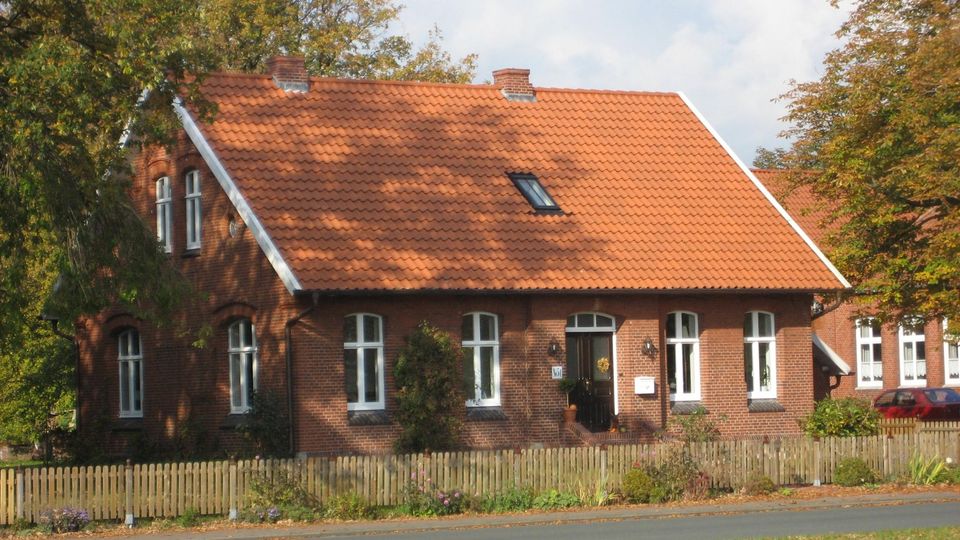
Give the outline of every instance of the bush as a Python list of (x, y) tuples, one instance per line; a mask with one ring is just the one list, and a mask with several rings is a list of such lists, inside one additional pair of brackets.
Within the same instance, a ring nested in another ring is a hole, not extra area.
[(455, 447), (459, 438), (460, 422), (453, 412), (463, 409), (464, 398), (461, 389), (463, 382), (463, 362), (461, 350), (446, 333), (438, 330), (425, 321), (420, 323), (414, 333), (408, 337), (406, 345), (399, 353), (394, 372), (397, 389), (397, 407), (396, 418), (401, 427), (401, 432), (395, 443), (397, 452), (445, 451)]
[(743, 493), (747, 495), (767, 495), (772, 493), (777, 490), (777, 485), (767, 476), (757, 474), (750, 477), (742, 487)]
[(193, 507), (187, 507), (183, 514), (174, 519), (174, 521), (178, 526), (187, 528), (197, 526), (200, 522), (200, 518), (199, 511)]
[(41, 513), (39, 519), (39, 525), (44, 529), (52, 533), (71, 532), (81, 531), (90, 521), (89, 515), (85, 509), (66, 507), (68, 508), (58, 508), (46, 510)]
[(685, 443), (706, 442), (715, 441), (719, 439), (720, 433), (717, 422), (722, 422), (726, 420), (726, 416), (721, 414), (717, 418), (716, 422), (708, 417), (708, 410), (701, 405), (692, 412), (688, 414), (675, 415), (670, 418), (669, 425), (678, 429), (680, 440)]
[(524, 511), (533, 508), (534, 498), (533, 492), (528, 489), (511, 488), (503, 492), (479, 498), (471, 504), (471, 509), (479, 512), (488, 513), (500, 513)]
[(950, 484), (960, 484), (960, 466), (952, 466), (952, 467), (948, 465), (940, 474), (940, 481)]
[(248, 443), (254, 452), (259, 455), (279, 457), (289, 455), (290, 451), (289, 445), (290, 425), (285, 402), (278, 394), (266, 391), (261, 392), (253, 392), (251, 396), (251, 408), (236, 429)]
[(839, 463), (836, 468), (834, 474), (834, 483), (843, 486), (850, 487), (876, 483), (878, 479), (876, 474), (861, 458), (846, 458)]
[(826, 437), (831, 436), (840, 437), (863, 436), (875, 435), (879, 432), (880, 414), (871, 405), (868, 401), (852, 398), (832, 399), (828, 398), (818, 402), (811, 414), (800, 421), (806, 434), (810, 436)]
[(330, 500), (327, 506), (325, 516), (331, 519), (346, 520), (356, 520), (371, 519), (376, 516), (375, 510), (373, 506), (359, 495), (355, 493), (340, 495)]
[(911, 483), (915, 485), (931, 485), (940, 482), (943, 474), (946, 469), (946, 462), (938, 457), (932, 458), (928, 460), (924, 460), (918, 452), (915, 452), (908, 464)]
[(653, 480), (649, 474), (643, 468), (635, 467), (627, 471), (622, 480), (622, 490), (624, 498), (629, 502), (638, 503), (649, 503), (655, 485)]
[(316, 508), (320, 506), (318, 500), (304, 488), (296, 478), (285, 469), (274, 470), (273, 476), (269, 477), (265, 474), (256, 475), (251, 481), (248, 502), (251, 507), (266, 509), (273, 507), (293, 507)]
[(240, 516), (240, 520), (251, 523), (274, 523), (282, 517), (282, 511), (275, 506), (266, 507), (256, 506), (244, 510)]
[(681, 448), (673, 451), (662, 464), (647, 471), (656, 486), (652, 493), (650, 502), (655, 503), (667, 502), (681, 499), (689, 488), (700, 476), (699, 466), (688, 453)]
[(581, 504), (580, 498), (571, 493), (561, 492), (555, 489), (553, 489), (535, 497), (533, 501), (533, 507), (542, 510), (549, 510), (562, 509), (580, 506)]

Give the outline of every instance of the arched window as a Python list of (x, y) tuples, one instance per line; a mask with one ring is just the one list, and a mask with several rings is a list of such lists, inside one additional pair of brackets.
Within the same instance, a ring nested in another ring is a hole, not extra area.
[(699, 332), (697, 314), (689, 312), (675, 312), (668, 314), (666, 324), (667, 366), (668, 381), (670, 388), (671, 398), (677, 401), (695, 401), (700, 399)]
[(926, 369), (924, 320), (918, 317), (910, 317), (903, 320), (899, 326), (900, 358), (900, 387), (919, 387), (926, 386), (927, 378)]
[(258, 352), (254, 326), (249, 319), (242, 318), (233, 322), (228, 329), (228, 346), (230, 379), (231, 413), (239, 414), (246, 413), (251, 408), (251, 397), (257, 386), (257, 374)]
[(857, 386), (861, 388), (881, 388), (883, 379), (881, 328), (879, 321), (872, 317), (856, 320), (857, 371), (858, 369)]
[(344, 363), (348, 410), (378, 410), (384, 408), (384, 365), (383, 354), (384, 342), (382, 317), (373, 314), (359, 313), (346, 316), (344, 323)]
[(199, 249), (201, 246), (201, 225), (202, 221), (200, 176), (198, 170), (192, 170), (185, 174), (185, 198), (186, 220), (186, 247), (188, 250), (193, 249)]
[(500, 406), (499, 328), (497, 316), (489, 313), (475, 312), (466, 314), (462, 318), (462, 328), (461, 335), (464, 358), (464, 376), (468, 406)]
[(170, 181), (169, 177), (162, 177), (156, 180), (156, 203), (157, 239), (166, 253), (172, 252), (172, 193)]
[(753, 311), (745, 313), (744, 324), (744, 357), (745, 377), (749, 399), (769, 399), (776, 398), (776, 346), (774, 316), (771, 312)]
[(120, 333), (118, 337), (118, 354), (120, 417), (143, 417), (142, 407), (143, 403), (143, 365), (142, 346), (139, 332), (135, 329), (129, 329)]

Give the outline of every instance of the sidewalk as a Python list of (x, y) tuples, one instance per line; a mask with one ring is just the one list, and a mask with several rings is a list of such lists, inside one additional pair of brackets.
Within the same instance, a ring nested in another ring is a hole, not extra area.
[(805, 500), (781, 500), (734, 504), (710, 504), (676, 507), (626, 506), (573, 511), (436, 518), (325, 523), (287, 526), (247, 526), (241, 525), (206, 531), (195, 530), (140, 534), (134, 528), (129, 535), (121, 537), (130, 540), (185, 540), (197, 538), (204, 540), (257, 539), (280, 537), (335, 537), (380, 534), (393, 532), (409, 534), (418, 532), (480, 528), (606, 521), (657, 519), (723, 514), (744, 514), (780, 511), (796, 511), (875, 506), (887, 506), (941, 502), (960, 502), (960, 493), (945, 491), (898, 494), (873, 494)]

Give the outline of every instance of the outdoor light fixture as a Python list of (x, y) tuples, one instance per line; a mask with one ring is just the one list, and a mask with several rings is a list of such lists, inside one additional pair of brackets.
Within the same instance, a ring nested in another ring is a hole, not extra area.
[(653, 342), (650, 338), (646, 338), (643, 343), (642, 348), (642, 353), (645, 355), (652, 356), (656, 353), (656, 349)]
[(559, 342), (554, 338), (549, 342), (547, 352), (549, 356), (554, 357), (559, 356), (561, 350)]

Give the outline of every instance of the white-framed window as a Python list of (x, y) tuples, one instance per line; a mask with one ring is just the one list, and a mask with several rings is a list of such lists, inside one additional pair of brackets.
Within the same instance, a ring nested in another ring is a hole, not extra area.
[(461, 335), (464, 360), (464, 378), (467, 397), (467, 406), (500, 406), (499, 328), (497, 315), (488, 313), (476, 312), (465, 314), (462, 318), (462, 328)]
[(169, 177), (162, 177), (156, 180), (156, 197), (157, 239), (166, 253), (172, 252), (172, 189)]
[(944, 364), (944, 379), (945, 385), (960, 385), (960, 339), (956, 336), (947, 333), (948, 325), (948, 320), (944, 319), (943, 324), (943, 332), (944, 340), (943, 344)]
[(611, 316), (599, 313), (584, 312), (586, 313), (577, 313), (567, 317), (566, 332), (616, 332), (615, 319)]
[(143, 417), (143, 367), (142, 346), (139, 332), (135, 329), (128, 329), (119, 334), (118, 339), (119, 398), (120, 405), (119, 410), (120, 417)]
[(187, 249), (199, 249), (201, 246), (201, 226), (202, 220), (200, 174), (198, 170), (192, 170), (185, 175), (185, 182), (186, 186), (185, 193), (186, 223), (186, 245)]
[(926, 366), (924, 320), (916, 317), (910, 317), (901, 322), (899, 326), (899, 339), (900, 387), (921, 387), (926, 386)]
[(365, 313), (347, 315), (344, 322), (344, 354), (345, 376), (348, 410), (383, 410), (385, 401), (383, 318), (377, 315)]
[(251, 400), (253, 392), (256, 390), (258, 381), (258, 351), (254, 325), (249, 319), (243, 318), (235, 321), (228, 327), (228, 346), (230, 379), (231, 413), (240, 414), (248, 412), (252, 405)]
[(700, 399), (699, 331), (698, 326), (698, 316), (694, 313), (681, 311), (668, 314), (666, 324), (667, 368), (667, 376), (671, 399), (678, 401), (695, 401)]
[(744, 324), (744, 359), (745, 377), (749, 399), (769, 399), (776, 398), (776, 346), (774, 314), (761, 311), (753, 311), (745, 313)]
[(881, 388), (883, 379), (881, 326), (878, 320), (872, 317), (868, 317), (856, 320), (857, 372), (858, 370), (857, 383), (858, 388)]

